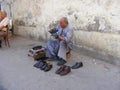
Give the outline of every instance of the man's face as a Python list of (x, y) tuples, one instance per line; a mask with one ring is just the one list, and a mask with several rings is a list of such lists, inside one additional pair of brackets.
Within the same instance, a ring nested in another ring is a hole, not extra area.
[(65, 21), (61, 19), (60, 21), (60, 25), (62, 28), (66, 28), (67, 26), (68, 25), (64, 22)]

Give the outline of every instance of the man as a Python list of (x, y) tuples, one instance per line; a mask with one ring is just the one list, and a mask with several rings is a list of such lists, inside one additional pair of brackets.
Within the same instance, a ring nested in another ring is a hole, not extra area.
[(60, 22), (60, 25), (56, 26), (55, 28), (58, 30), (57, 35), (58, 35), (56, 39), (57, 40), (50, 40), (47, 42), (46, 49), (46, 56), (51, 59), (56, 58), (54, 57), (59, 57), (57, 58), (58, 60), (57, 66), (58, 65), (62, 65), (66, 63), (66, 53), (70, 51), (72, 48), (72, 43), (73, 31), (71, 27), (70, 28), (68, 20), (66, 17), (62, 17), (64, 18), (61, 18), (59, 22)]
[(7, 25), (9, 24), (9, 20), (7, 16), (7, 14), (5, 11), (1, 12), (1, 16), (2, 20), (0, 22), (0, 48), (2, 47), (1, 43), (2, 45), (2, 38), (7, 34), (6, 29), (7, 31)]

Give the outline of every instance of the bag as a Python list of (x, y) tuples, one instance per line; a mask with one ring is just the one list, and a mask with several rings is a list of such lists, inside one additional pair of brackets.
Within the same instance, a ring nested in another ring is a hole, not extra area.
[(28, 56), (32, 57), (34, 60), (45, 60), (46, 58), (45, 48), (41, 46), (37, 46), (33, 47), (33, 48), (29, 50)]

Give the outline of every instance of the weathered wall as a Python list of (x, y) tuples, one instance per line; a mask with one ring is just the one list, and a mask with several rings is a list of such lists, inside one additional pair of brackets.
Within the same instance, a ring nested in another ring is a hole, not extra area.
[(120, 6), (120, 0), (71, 0), (14, 0), (16, 1), (11, 0), (7, 0), (5, 1), (3, 6), (6, 6), (4, 7), (8, 12), (8, 8), (5, 8), (11, 5), (11, 10), (14, 23), (15, 27), (15, 33), (21, 35), (26, 36), (32, 38), (46, 40), (49, 38), (49, 33), (47, 33), (47, 30), (53, 27), (61, 17), (65, 16), (68, 17), (70, 24), (74, 27), (75, 33), (74, 37), (74, 41), (77, 46), (86, 46), (87, 48), (91, 48), (97, 51), (112, 55), (120, 58), (120, 51), (119, 53), (120, 47), (120, 9), (119, 4)]

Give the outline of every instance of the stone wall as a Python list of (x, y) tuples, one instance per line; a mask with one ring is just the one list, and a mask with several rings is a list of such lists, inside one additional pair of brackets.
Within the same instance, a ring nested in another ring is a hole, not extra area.
[(8, 11), (8, 12), (10, 16), (10, 11), (9, 7), (11, 6), (12, 17), (14, 22), (15, 30), (14, 29), (15, 34), (21, 35), (27, 37), (33, 38), (37, 40), (48, 40), (50, 37), (49, 33), (47, 33), (47, 30), (53, 27), (57, 23), (60, 18), (64, 16), (68, 17), (70, 23), (73, 27), (75, 32), (74, 33), (74, 44), (79, 47), (86, 47), (86, 48), (95, 50), (99, 52), (105, 53), (120, 58), (120, 51), (119, 53), (120, 47), (120, 9), (119, 4), (120, 6), (120, 0), (71, 0), (6, 0), (2, 5), (4, 9)]

